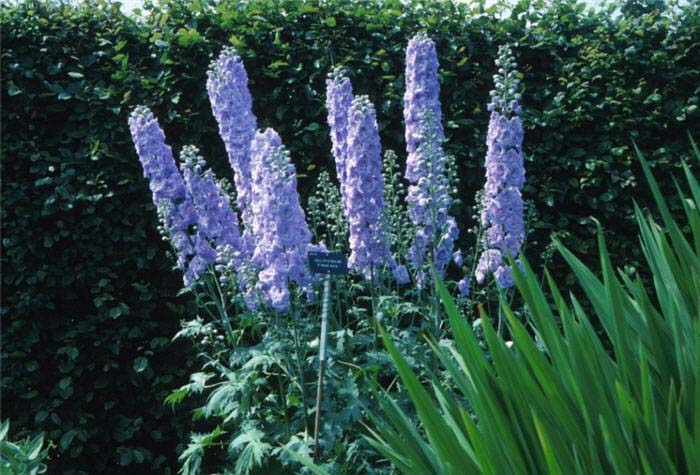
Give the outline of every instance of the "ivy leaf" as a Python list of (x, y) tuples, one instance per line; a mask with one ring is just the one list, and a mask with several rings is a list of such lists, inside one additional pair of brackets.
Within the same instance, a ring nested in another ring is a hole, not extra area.
[(77, 434), (77, 431), (74, 429), (69, 430), (69, 431), (64, 433), (60, 439), (59, 445), (64, 452), (69, 446)]
[(12, 97), (18, 95), (22, 93), (22, 90), (16, 86), (13, 82), (10, 82), (8, 89), (8, 95)]
[(177, 32), (177, 40), (180, 45), (184, 47), (189, 47), (199, 42), (202, 38), (199, 32), (194, 28), (184, 29), (186, 28), (180, 28)]
[(148, 359), (144, 357), (139, 357), (134, 360), (133, 367), (134, 371), (138, 373), (142, 372), (147, 368), (148, 364)]

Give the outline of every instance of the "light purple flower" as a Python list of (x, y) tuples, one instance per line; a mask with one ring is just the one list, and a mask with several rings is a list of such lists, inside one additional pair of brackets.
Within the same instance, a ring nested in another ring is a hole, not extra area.
[[(445, 138), (441, 120), (441, 107), (439, 99), (438, 62), (434, 42), (423, 34), (419, 34), (410, 40), (406, 54), (406, 90), (404, 96), (404, 107), (405, 131), (408, 155), (405, 175), (410, 184), (407, 196), (410, 218), (416, 229), (412, 245), (409, 251), (409, 259), (415, 268), (419, 269), (424, 265), (426, 254), (432, 259), (438, 274), (442, 276), (452, 256), (455, 242), (459, 233), (455, 220), (448, 212), (453, 200), (449, 194), (449, 182), (446, 172), (446, 156), (442, 147)], [(423, 279), (416, 279), (420, 286)]]
[[(499, 51), (499, 58), (496, 63), (500, 70), (494, 77), (497, 88), (491, 93), (492, 101), (488, 106), (491, 113), (487, 137), (486, 178), (482, 204), (481, 223), (484, 228), (484, 252), (481, 262), (487, 252), (498, 251), (501, 260), (507, 255), (517, 258), (525, 237), (524, 206), (521, 194), (521, 190), (525, 182), (525, 174), (522, 147), (524, 133), (521, 121), (517, 115), (520, 111), (519, 101), (520, 95), (516, 92), (519, 81), (510, 49), (503, 46)], [(508, 288), (514, 284), (508, 267), (502, 266), (498, 267), (489, 267), (487, 274), (495, 272), (494, 276), (501, 287)], [(483, 273), (477, 281), (482, 282), (487, 277)]]
[(328, 76), (326, 83), (326, 105), (328, 112), (328, 122), (331, 132), (332, 151), (335, 161), (337, 175), (340, 186), (341, 194), (343, 202), (343, 209), (345, 209), (345, 196), (344, 189), (346, 181), (347, 144), (348, 140), (348, 116), (351, 104), (354, 99), (351, 82), (347, 77), (344, 68), (338, 67), (333, 70)]
[(502, 264), (502, 256), (500, 251), (495, 249), (489, 249), (482, 252), (476, 267), (475, 276), (478, 283), (483, 284), (487, 276), (494, 272)]
[(251, 151), (251, 197), (252, 225), (255, 242), (253, 262), (259, 269), (257, 286), (263, 298), (278, 312), (288, 312), (290, 305), (290, 284), (295, 283), (303, 288), (309, 287), (310, 279), (306, 266), (306, 257), (311, 245), (311, 235), (298, 197), (296, 171), (278, 134), (273, 130), (268, 128), (263, 132), (257, 132), (252, 142)]
[(397, 267), (391, 255), (388, 240), (384, 230), (383, 215), (384, 206), (381, 149), (375, 110), (367, 96), (358, 96), (353, 101), (348, 113), (347, 138), (346, 182), (343, 189), (345, 198), (346, 214), (349, 225), (351, 254), (349, 260), (349, 266), (369, 279), (373, 268), (378, 271), (380, 266), (388, 265), (392, 268)]
[(410, 277), (407, 269), (405, 265), (396, 265), (393, 269), (393, 274), (396, 281), (398, 285), (404, 285), (410, 282)]
[(468, 277), (465, 277), (459, 281), (457, 285), (459, 291), (462, 296), (468, 296), (470, 292), (470, 281)]
[(409, 42), (406, 52), (406, 59), (404, 105), (405, 135), (408, 155), (407, 161), (406, 178), (411, 182), (416, 182), (423, 176), (420, 170), (422, 159), (419, 149), (425, 139), (425, 135), (423, 122), (426, 111), (430, 111), (435, 122), (435, 141), (441, 145), (444, 140), (444, 133), (441, 122), (441, 106), (439, 98), (440, 87), (437, 74), (439, 66), (435, 45), (425, 34), (421, 33), (413, 37)]
[(250, 233), (251, 221), (251, 192), (250, 147), (257, 128), (257, 121), (252, 109), (252, 100), (248, 87), (248, 77), (242, 61), (233, 47), (227, 47), (222, 50), (217, 60), (212, 63), (208, 72), (207, 88), (213, 113), (218, 123), (220, 135), (223, 140), (234, 175), (238, 207), (244, 227), (243, 240), (246, 254), (252, 252), (253, 237)]
[(217, 255), (215, 250), (207, 239), (200, 231), (190, 238), (194, 241), (194, 255), (190, 261), (185, 272), (184, 277), (185, 286), (188, 287), (197, 281), (207, 270), (211, 266), (215, 264)]
[(216, 251), (215, 258), (219, 279), (222, 284), (228, 281), (229, 276), (236, 276), (241, 291), (246, 292), (249, 286), (246, 274), (249, 264), (247, 257), (243, 252), (239, 228), (238, 217), (231, 207), (228, 196), (220, 188), (212, 171), (206, 168), (206, 161), (200, 156), (198, 148), (191, 146), (185, 146), (180, 154), (181, 162), (180, 167), (185, 181), (186, 187), (192, 199), (197, 215), (197, 225), (198, 235), (206, 239)]
[(508, 288), (513, 286), (514, 282), (511, 269), (507, 266), (500, 266), (494, 271), (494, 276), (499, 286), (503, 288)]
[(170, 147), (165, 142), (165, 136), (152, 112), (147, 107), (139, 106), (132, 113), (129, 119), (129, 127), (135, 147), (144, 171), (144, 176), (148, 179), (154, 203), (157, 207), (162, 226), (177, 255), (177, 267), (184, 272), (184, 282), (186, 287), (191, 286), (215, 259), (215, 252), (204, 236), (198, 232), (192, 235), (190, 230), (198, 224), (197, 214), (190, 195), (188, 193), (182, 176), (178, 170)]
[(458, 249), (458, 250), (453, 253), (452, 256), (452, 261), (460, 268), (463, 264), (463, 256), (462, 251)]
[(229, 245), (234, 249), (240, 249), (240, 235), (238, 221), (238, 217), (231, 208), (228, 197), (219, 187), (211, 170), (206, 168), (206, 161), (201, 157), (197, 148), (193, 146), (185, 146), (181, 153), (181, 169), (187, 189), (192, 198), (198, 217), (198, 230), (216, 247)]

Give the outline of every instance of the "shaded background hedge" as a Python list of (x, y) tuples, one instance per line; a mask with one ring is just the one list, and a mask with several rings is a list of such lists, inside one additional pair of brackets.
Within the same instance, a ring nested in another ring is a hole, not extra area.
[[(36, 1), (2, 7), (2, 410), (17, 429), (46, 431), (57, 447), (49, 461), (50, 473), (167, 473), (175, 468), (178, 449), (191, 425), (185, 405), (174, 414), (161, 405), (168, 391), (186, 382), (193, 356), (187, 345), (169, 343), (181, 319), (192, 316), (191, 302), (175, 297), (181, 284), (156, 230), (156, 214), (125, 124), (131, 107), (143, 103), (154, 108), (176, 153), (186, 143), (198, 144), (219, 175), (231, 176), (205, 91), (206, 66), (225, 44), (234, 44), (245, 59), (260, 127), (274, 126), (290, 149), (300, 174), (300, 190), (308, 193), (319, 170), (333, 170), (324, 107), (324, 77), (334, 63), (348, 66), (356, 93), (368, 93), (377, 106), (384, 148), (404, 149), (401, 108), (404, 48), (410, 35), (425, 28), (437, 44), (441, 66), (442, 101), (449, 151), (458, 157), (461, 184), (458, 222), (464, 230), (472, 225), (473, 195), (483, 183), (484, 142), (488, 115), (485, 110), (497, 46), (511, 41), (523, 74), (528, 184), (524, 194), (534, 205), (529, 252), (537, 261), (552, 232), (561, 233), (566, 244), (585, 255), (594, 247), (592, 215), (605, 223), (616, 262), (638, 262), (631, 212), (632, 196), (644, 203), (647, 199), (630, 146), (633, 138), (662, 172), (670, 190), (672, 170), (688, 150), (687, 132), (696, 133), (700, 124), (700, 3), (673, 10), (657, 0), (625, 0), (595, 14), (574, 1), (520, 2), (508, 12), (426, 0), (303, 2), (296, 0), (253, 0), (247, 3), (169, 2), (147, 7), (140, 20), (123, 16), (118, 7), (99, 2), (91, 6), (68, 6)], [(559, 279), (568, 279), (555, 261), (549, 265)]]

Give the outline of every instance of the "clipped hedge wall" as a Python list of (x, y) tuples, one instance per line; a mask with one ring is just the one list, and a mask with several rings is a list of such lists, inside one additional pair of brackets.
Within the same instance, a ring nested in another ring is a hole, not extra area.
[[(129, 110), (141, 102), (154, 108), (176, 152), (186, 143), (198, 144), (220, 174), (230, 173), (205, 91), (206, 66), (224, 44), (234, 44), (245, 59), (260, 125), (276, 128), (289, 148), (301, 174), (300, 189), (308, 191), (318, 170), (332, 169), (324, 103), (324, 77), (334, 63), (348, 66), (357, 93), (368, 93), (378, 108), (383, 147), (404, 150), (401, 108), (404, 47), (412, 33), (425, 28), (436, 41), (442, 69), (442, 99), (449, 151), (458, 157), (461, 179), (460, 225), (470, 228), (474, 192), (483, 184), (484, 141), (488, 116), (485, 110), (497, 46), (512, 41), (523, 74), (528, 184), (524, 193), (534, 204), (529, 250), (535, 261), (554, 231), (581, 254), (594, 250), (592, 215), (606, 224), (616, 262), (636, 262), (631, 206), (633, 196), (644, 203), (647, 198), (637, 187), (638, 168), (630, 146), (633, 138), (657, 166), (665, 167), (668, 190), (672, 187), (671, 172), (688, 149), (687, 132), (696, 133), (700, 124), (700, 5), (696, 2), (675, 13), (656, 0), (634, 0), (612, 5), (610, 12), (590, 13), (574, 1), (520, 2), (508, 13), (435, 1), (362, 0), (329, 2), (274, 0), (217, 3), (183, 0), (148, 6), (142, 21), (124, 17), (115, 6), (63, 6), (36, 1), (2, 8), (2, 292), (2, 407), (15, 428), (46, 431), (57, 446), (48, 465), (51, 473), (166, 473), (176, 467), (177, 446), (191, 426), (186, 408), (172, 414), (161, 405), (167, 391), (185, 382), (192, 356), (186, 345), (169, 343), (181, 320), (192, 312), (191, 302), (175, 297), (180, 284), (156, 230), (156, 214), (125, 124)], [(552, 273), (566, 279), (555, 261)]]

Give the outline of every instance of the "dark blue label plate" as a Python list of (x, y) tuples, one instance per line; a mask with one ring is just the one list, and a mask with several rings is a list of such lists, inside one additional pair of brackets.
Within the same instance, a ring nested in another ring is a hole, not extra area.
[(308, 255), (310, 269), (312, 273), (322, 274), (343, 275), (348, 273), (347, 259), (343, 254), (336, 252), (309, 252)]

